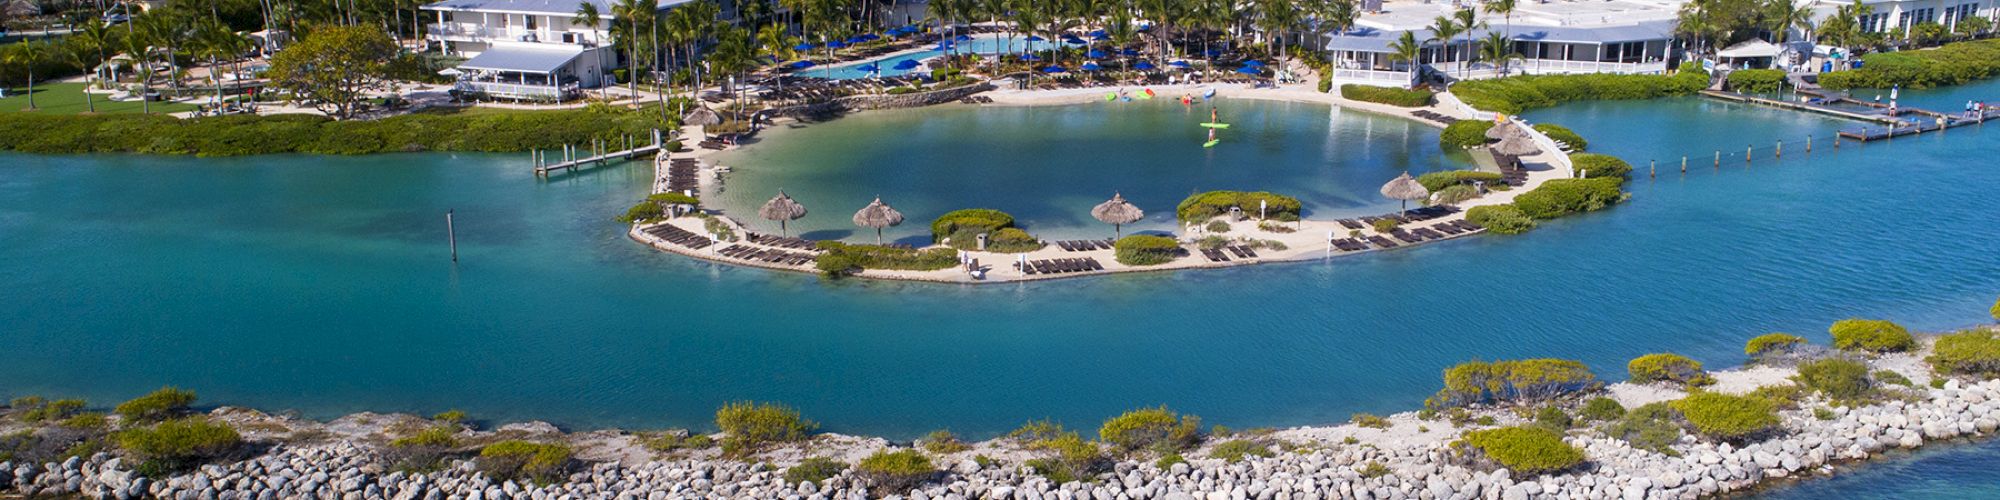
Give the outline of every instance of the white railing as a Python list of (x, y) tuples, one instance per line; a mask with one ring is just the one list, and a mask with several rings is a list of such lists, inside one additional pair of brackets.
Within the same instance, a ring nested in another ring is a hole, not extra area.
[(1514, 67), (1522, 72), (1535, 73), (1595, 73), (1640, 74), (1663, 73), (1667, 70), (1665, 62), (1624, 63), (1614, 62), (1575, 61), (1544, 59), (1526, 59), (1515, 63)]
[(1567, 172), (1565, 177), (1573, 177), (1576, 172), (1573, 164), (1569, 157), (1552, 139), (1542, 132), (1534, 129), (1526, 122), (1515, 117), (1506, 118), (1529, 136), (1538, 148), (1549, 155), (1552, 159), (1551, 163), (1555, 166), (1563, 169)]
[[(549, 30), (545, 29), (531, 30), (520, 27), (495, 28), (475, 23), (446, 23), (430, 25), (429, 30), (430, 35), (442, 38), (453, 38), (483, 41), (508, 41), (554, 43), (594, 44), (604, 39), (605, 33), (599, 32)], [(564, 42), (564, 35), (569, 35), (574, 42)]]
[(1411, 82), (1411, 74), (1403, 71), (1390, 71), (1359, 69), (1332, 69), (1329, 78), (1335, 82), (1356, 83), (1371, 85), (1382, 85), (1400, 87), (1409, 87)]
[(1435, 97), (1439, 105), (1450, 109), (1454, 109), (1477, 120), (1492, 121), (1496, 113), (1478, 110), (1464, 103), (1449, 91), (1445, 92), (1437, 93)]
[(463, 92), (471, 92), (482, 93), (492, 97), (510, 98), (549, 99), (561, 100), (580, 92), (580, 88), (577, 84), (551, 85), (544, 85), (474, 81), (460, 81), (455, 84), (455, 88)]

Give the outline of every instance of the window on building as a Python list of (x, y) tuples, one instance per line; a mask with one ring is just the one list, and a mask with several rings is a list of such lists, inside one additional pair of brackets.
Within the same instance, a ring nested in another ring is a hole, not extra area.
[(525, 16), (525, 28), (528, 30), (537, 30), (537, 20), (536, 16)]

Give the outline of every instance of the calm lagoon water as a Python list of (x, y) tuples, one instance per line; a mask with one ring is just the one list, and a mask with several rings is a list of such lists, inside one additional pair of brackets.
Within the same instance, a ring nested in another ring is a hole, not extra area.
[[(1719, 366), (1739, 363), (1742, 340), (1767, 331), (1793, 331), (1824, 342), (1824, 325), (1848, 316), (1886, 317), (1930, 331), (1981, 322), (2000, 287), (2000, 231), (1992, 231), (2000, 172), (1975, 156), (2000, 149), (1995, 131), (1964, 129), (1905, 141), (1634, 181), (1629, 205), (1550, 223), (1526, 237), (1489, 236), (1377, 255), (1251, 268), (986, 287), (824, 281), (810, 276), (723, 267), (654, 252), (627, 241), (610, 217), (643, 195), (650, 171), (644, 166), (614, 167), (537, 183), (523, 155), (205, 158), (0, 155), (0, 393), (81, 396), (106, 404), (170, 383), (199, 390), (207, 402), (295, 410), (320, 418), (358, 410), (433, 412), (456, 407), (492, 421), (547, 419), (573, 428), (707, 426), (715, 406), (738, 399), (787, 401), (835, 431), (908, 438), (939, 427), (982, 438), (1044, 416), (1086, 428), (1127, 408), (1164, 404), (1233, 427), (1321, 424), (1414, 407), (1437, 386), (1440, 369), (1463, 360), (1556, 355), (1584, 360), (1615, 379), (1625, 359), (1671, 349)], [(989, 203), (1016, 211), (1037, 228), (1103, 231), (1081, 220), (1084, 205), (1119, 189), (1161, 214), (1188, 189), (1259, 188), (1302, 193), (1323, 212), (1380, 208), (1367, 194), (1405, 161), (1416, 171), (1454, 164), (1435, 152), (1434, 132), (1342, 115), (1327, 125), (1325, 107), (1231, 105), (1232, 138), (1214, 153), (1187, 152), (1179, 125), (1137, 138), (1118, 125), (1096, 134), (1088, 122), (1152, 117), (1084, 107), (939, 114), (934, 123), (887, 112), (789, 132), (827, 137), (811, 163), (755, 165), (755, 149), (742, 159), (729, 195), (769, 197), (756, 178), (767, 169), (835, 228), (869, 195), (882, 193), (919, 221), (940, 208)], [(1690, 99), (1572, 106), (1532, 115), (1578, 129), (1601, 151), (1642, 161), (1827, 132), (1845, 123)], [(966, 126), (981, 137), (931, 146), (907, 136), (950, 137), (943, 124)], [(456, 210), (461, 262), (449, 261), (442, 215)], [(896, 132), (849, 136), (843, 128)]]

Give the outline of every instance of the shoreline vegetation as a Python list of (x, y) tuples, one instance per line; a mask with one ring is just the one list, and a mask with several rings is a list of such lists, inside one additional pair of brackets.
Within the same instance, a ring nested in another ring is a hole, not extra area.
[(592, 143), (595, 139), (617, 143), (628, 137), (649, 141), (653, 130), (672, 131), (679, 127), (678, 118), (663, 119), (657, 113), (595, 102), (586, 108), (569, 110), (497, 111), (472, 108), (420, 112), (373, 120), (341, 120), (308, 114), (242, 115), (182, 119), (166, 115), (66, 115), (23, 113), (0, 113), (0, 150), (39, 154), (131, 153), (203, 156), (207, 157), (294, 153), (349, 155), (429, 151), (515, 152)]
[(486, 430), (456, 409), (433, 416), (361, 413), (321, 422), (233, 407), (196, 412), (197, 394), (170, 386), (104, 410), (80, 400), (17, 396), (0, 413), (0, 489), (25, 496), (78, 494), (96, 498), (248, 498), (361, 495), (368, 498), (480, 498), (647, 497), (653, 493), (740, 498), (1052, 498), (1069, 496), (1183, 499), (1215, 494), (1286, 498), (1691, 498), (1767, 487), (1772, 481), (1837, 474), (1838, 464), (1875, 458), (1890, 450), (1992, 436), (2000, 425), (2000, 328), (1990, 324), (1937, 335), (1916, 335), (1888, 320), (1848, 319), (1829, 327), (1832, 346), (1813, 345), (1800, 336), (1775, 332), (1746, 341), (1747, 366), (1708, 372), (1700, 362), (1667, 352), (1633, 358), (1627, 382), (1607, 383), (1583, 363), (1558, 358), (1466, 362), (1442, 371), (1442, 387), (1420, 410), (1384, 416), (1357, 413), (1347, 424), (1283, 429), (1231, 429), (1164, 407), (1136, 408), (1088, 430), (1036, 420), (1002, 436), (971, 443), (944, 429), (907, 441), (818, 433), (819, 424), (781, 403), (736, 402), (717, 409), (713, 432), (604, 430), (568, 433), (542, 422), (513, 423)]

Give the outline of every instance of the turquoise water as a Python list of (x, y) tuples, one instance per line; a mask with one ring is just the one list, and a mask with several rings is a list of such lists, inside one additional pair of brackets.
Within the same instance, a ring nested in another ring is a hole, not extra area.
[(1248, 100), (1217, 100), (1219, 117), (1233, 126), (1218, 133), (1219, 145), (1204, 149), (1209, 107), (1186, 108), (1166, 96), (1148, 101), (1108, 102), (1043, 107), (987, 107), (959, 106), (862, 113), (833, 122), (767, 131), (759, 143), (717, 158), (717, 162), (734, 168), (718, 201), (741, 219), (777, 233), (778, 224), (755, 218), (755, 209), (782, 189), (809, 209), (808, 216), (788, 226), (822, 238), (874, 236), (853, 226), (849, 216), (878, 195), (905, 214), (910, 222), (887, 231), (887, 236), (913, 243), (929, 243), (928, 221), (950, 210), (978, 207), (1007, 210), (1031, 230), (1046, 237), (1112, 237), (1112, 228), (1089, 217), (1088, 210), (1118, 192), (1148, 213), (1146, 220), (1128, 227), (1141, 230), (1173, 229), (1175, 205), (1194, 191), (1274, 189), (1298, 196), (1314, 216), (1384, 213), (1398, 206), (1379, 195), (1379, 187), (1406, 169), (1418, 174), (1434, 170), (1471, 167), (1465, 156), (1447, 157), (1437, 146), (1438, 130), (1408, 120), (1341, 110), (1324, 105)]
[[(896, 65), (905, 60), (923, 61), (950, 53), (987, 55), (1003, 53), (1017, 53), (1047, 50), (1055, 45), (1049, 41), (1029, 41), (1019, 35), (1004, 35), (996, 37), (989, 34), (977, 36), (969, 35), (973, 39), (954, 43), (951, 51), (936, 48), (937, 44), (930, 44), (931, 49), (922, 51), (819, 69), (808, 70), (800, 74), (835, 79), (855, 79), (871, 77), (892, 77), (905, 75), (913, 71), (895, 69)], [(878, 65), (879, 71), (872, 73), (858, 68), (871, 63)]]
[(1992, 499), (2000, 490), (2000, 473), (1996, 473), (1992, 465), (2000, 460), (2000, 440), (1975, 444), (1933, 444), (1912, 453), (1901, 453), (1842, 469), (1838, 475), (1790, 484), (1763, 492), (1756, 497), (1774, 500), (1811, 500), (1831, 498), (1857, 498)]
[[(1403, 251), (1317, 262), (990, 287), (860, 282), (716, 266), (647, 250), (624, 239), (612, 216), (643, 195), (650, 171), (642, 166), (614, 167), (537, 182), (522, 155), (279, 156), (229, 159), (0, 156), (0, 382), (7, 396), (36, 393), (113, 402), (168, 383), (195, 388), (211, 403), (251, 405), (324, 417), (357, 410), (433, 412), (455, 407), (492, 421), (547, 419), (573, 428), (707, 426), (715, 406), (739, 399), (786, 401), (833, 430), (908, 438), (939, 427), (982, 438), (1044, 416), (1085, 428), (1128, 408), (1163, 404), (1236, 428), (1338, 422), (1353, 413), (1411, 409), (1437, 387), (1440, 369), (1471, 358), (1558, 356), (1582, 359), (1614, 379), (1626, 359), (1669, 349), (1721, 366), (1740, 362), (1742, 340), (1768, 331), (1792, 331), (1824, 342), (1824, 325), (1848, 316), (1880, 316), (1932, 331), (1980, 322), (2000, 287), (2000, 233), (1991, 229), (1999, 171), (1966, 155), (2000, 149), (2000, 133), (1965, 129), (1909, 140), (1634, 182), (1631, 204), (1549, 223), (1526, 237), (1479, 237)], [(1641, 160), (1830, 131), (1842, 123), (1767, 110), (1674, 100), (1573, 106), (1533, 115), (1578, 128), (1598, 150)], [(888, 186), (915, 172), (867, 166), (907, 155), (933, 155), (932, 169), (991, 179), (1036, 223), (1057, 227), (1078, 208), (1050, 202), (1005, 170), (954, 169), (956, 157), (885, 135), (866, 145), (829, 145), (824, 162), (848, 162), (856, 186)], [(1387, 168), (1396, 160), (1355, 161), (1356, 137), (1332, 135), (1241, 146), (1273, 159), (1315, 150), (1327, 170)], [(1305, 192), (1319, 204), (1343, 204), (1333, 190), (1288, 184), (1351, 175), (1332, 171), (1260, 185), (1258, 170), (1241, 170), (1233, 187)], [(1083, 165), (1038, 185), (1100, 196), (1112, 188)], [(1079, 148), (1049, 137), (981, 154), (1032, 156)], [(1195, 175), (1204, 156), (1161, 156), (1163, 178)], [(449, 262), (442, 217), (456, 209), (461, 262)], [(899, 206), (953, 205), (913, 189), (892, 191)], [(807, 202), (842, 220), (862, 199)], [(1272, 119), (1304, 121), (1326, 109), (1273, 107)], [(1412, 158), (1429, 158), (1430, 139), (1412, 135)], [(1174, 197), (1141, 197), (1157, 213)], [(1178, 149), (1185, 137), (1141, 145)]]

